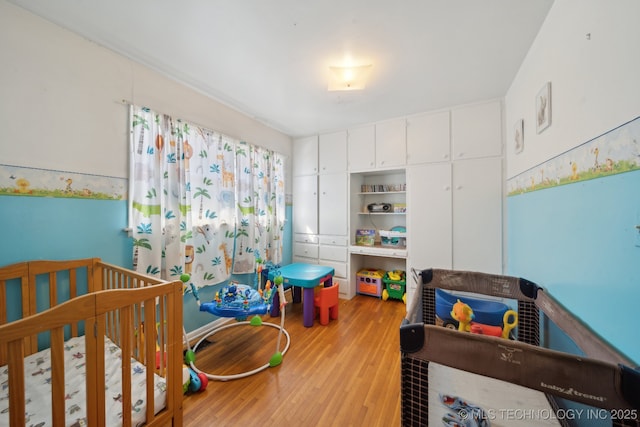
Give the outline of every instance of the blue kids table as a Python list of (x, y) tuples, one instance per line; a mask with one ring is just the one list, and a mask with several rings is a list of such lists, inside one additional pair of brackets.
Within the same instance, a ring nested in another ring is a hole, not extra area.
[[(312, 264), (298, 263), (294, 263), (278, 268), (269, 270), (268, 277), (272, 282), (277, 275), (282, 275), (284, 282), (283, 284), (285, 288), (294, 286), (294, 302), (299, 302), (299, 289), (296, 298), (296, 287), (303, 289), (303, 325), (306, 327), (312, 327), (314, 322), (314, 288), (323, 283), (327, 286), (331, 286), (334, 273), (334, 269), (330, 267)], [(274, 296), (273, 303), (272, 316), (279, 314), (279, 299), (277, 291)]]

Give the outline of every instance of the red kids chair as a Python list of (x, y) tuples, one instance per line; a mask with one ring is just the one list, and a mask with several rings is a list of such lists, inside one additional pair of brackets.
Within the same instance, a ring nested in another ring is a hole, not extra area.
[(333, 283), (331, 287), (320, 287), (314, 299), (314, 305), (318, 314), (319, 312), (320, 324), (324, 326), (328, 325), (330, 318), (334, 320), (338, 318), (338, 312), (339, 300), (338, 295), (339, 291), (339, 287), (337, 283)]

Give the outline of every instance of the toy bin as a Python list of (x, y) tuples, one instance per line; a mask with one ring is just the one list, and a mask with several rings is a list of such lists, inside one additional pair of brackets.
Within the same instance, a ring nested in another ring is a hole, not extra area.
[(382, 293), (383, 278), (385, 274), (385, 270), (371, 269), (362, 269), (356, 274), (357, 282), (357, 292), (360, 294), (381, 297)]
[(384, 288), (382, 292), (382, 299), (386, 301), (389, 298), (401, 300), (406, 304), (406, 275), (405, 271), (397, 270), (391, 272), (386, 272), (383, 278)]

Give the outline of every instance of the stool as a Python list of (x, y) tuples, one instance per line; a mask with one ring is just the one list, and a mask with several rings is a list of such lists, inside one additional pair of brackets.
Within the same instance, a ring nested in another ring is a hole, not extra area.
[(319, 288), (318, 292), (314, 299), (314, 305), (318, 313), (319, 311), (320, 324), (324, 326), (328, 325), (330, 318), (336, 320), (338, 317), (339, 297), (338, 299), (339, 287), (335, 282), (332, 286)]

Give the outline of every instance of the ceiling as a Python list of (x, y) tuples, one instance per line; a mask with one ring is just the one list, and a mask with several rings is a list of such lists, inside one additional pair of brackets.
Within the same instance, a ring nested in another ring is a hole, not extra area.
[[(8, 0), (13, 3), (181, 82), (269, 126), (293, 137), (347, 128), (362, 124), (504, 96), (552, 5), (554, 0), (324, 0), (314, 1), (292, 0), (55, 0)], [(348, 65), (372, 64), (366, 88), (360, 91), (327, 91), (331, 66)]]

